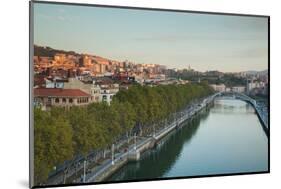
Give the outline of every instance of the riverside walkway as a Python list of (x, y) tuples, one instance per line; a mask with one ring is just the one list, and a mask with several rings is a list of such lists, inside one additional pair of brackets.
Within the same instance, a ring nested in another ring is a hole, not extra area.
[[(83, 163), (79, 163), (77, 170), (71, 169), (69, 171), (66, 175), (68, 179), (67, 183), (73, 183), (102, 182), (130, 160), (130, 155), (132, 154), (136, 156), (136, 160), (138, 159), (137, 156), (143, 151), (148, 149), (152, 147), (154, 143), (158, 141), (163, 137), (179, 126), (182, 126), (183, 122), (189, 119), (199, 112), (216, 98), (230, 96), (246, 101), (252, 105), (255, 109), (258, 116), (263, 126), (264, 131), (268, 136), (267, 116), (263, 112), (261, 107), (257, 104), (255, 100), (243, 94), (230, 92), (232, 93), (217, 93), (202, 100), (198, 102), (190, 104), (187, 108), (180, 112), (179, 111), (177, 118), (172, 123), (168, 124), (162, 128), (157, 130), (152, 134), (148, 136), (136, 137), (132, 137), (131, 141), (134, 140), (135, 142), (127, 146), (125, 151), (122, 147), (126, 142), (115, 144), (115, 150), (110, 149), (106, 150), (104, 154), (105, 158), (97, 164), (93, 166), (93, 162), (87, 162), (87, 169), (85, 170)], [(60, 177), (56, 176), (47, 184), (59, 184), (63, 182), (63, 175), (60, 175)], [(84, 173), (82, 172), (84, 167)]]
[[(190, 104), (187, 108), (180, 113), (180, 117), (164, 127), (159, 130), (155, 130), (154, 137), (153, 135), (144, 137), (135, 137), (135, 142), (127, 147), (126, 148), (126, 153), (122, 147), (122, 146), (126, 146), (127, 142), (125, 141), (120, 142), (117, 144), (115, 144), (115, 152), (112, 156), (112, 149), (106, 149), (103, 154), (103, 158), (97, 158), (96, 161), (92, 159), (87, 159), (90, 161), (85, 162), (83, 157), (79, 157), (75, 159), (73, 165), (69, 166), (66, 172), (62, 171), (67, 167), (58, 169), (57, 171), (50, 176), (46, 184), (51, 185), (63, 184), (68, 183), (74, 183), (91, 182), (102, 181), (104, 177), (104, 173), (109, 173), (113, 172), (112, 169), (115, 169), (124, 164), (128, 161), (128, 157), (130, 153), (141, 150), (145, 150), (144, 148), (149, 148), (149, 144), (158, 140), (167, 134), (174, 129), (183, 122), (191, 117), (198, 112), (213, 100), (220, 93), (217, 93), (204, 99), (199, 101), (200, 102)], [(134, 140), (134, 137), (130, 137), (130, 141)], [(98, 163), (96, 163), (98, 159)]]
[(102, 165), (97, 168), (89, 172), (91, 173), (86, 175), (85, 182), (101, 182), (116, 171), (118, 169), (129, 161), (129, 160), (128, 156), (131, 154), (138, 153), (138, 152), (146, 150), (152, 147), (151, 143), (159, 140), (185, 121), (193, 116), (204, 108), (210, 103), (211, 103), (218, 94), (217, 92), (216, 94), (212, 95), (197, 103), (195, 103), (190, 106), (180, 113), (180, 118), (173, 121), (172, 123), (157, 131), (152, 135), (147, 137), (142, 137), (139, 141), (134, 144), (130, 145), (130, 146), (126, 152), (116, 154), (111, 160), (109, 160), (105, 161)]
[[(235, 96), (235, 98), (240, 99), (249, 103), (253, 106), (261, 122), (265, 132), (268, 136), (267, 115), (262, 112), (261, 107), (257, 104), (255, 100), (251, 98), (246, 95), (240, 93), (236, 93), (232, 92), (233, 93), (215, 93), (214, 95), (210, 96), (199, 102), (191, 105), (183, 111), (179, 112), (180, 116), (177, 120), (176, 118), (172, 123), (156, 131), (151, 135), (147, 137), (144, 137), (135, 144), (130, 146), (127, 152), (122, 153), (118, 153), (113, 159), (106, 162), (98, 169), (87, 175), (85, 182), (101, 182), (129, 161), (128, 158), (129, 154), (144, 150), (143, 149), (146, 145), (145, 149), (146, 151), (148, 144), (158, 141), (163, 137), (179, 126), (185, 121), (189, 119), (199, 112), (209, 104), (216, 98), (222, 96), (226, 96), (230, 94)], [(150, 148), (153, 145), (149, 145)]]

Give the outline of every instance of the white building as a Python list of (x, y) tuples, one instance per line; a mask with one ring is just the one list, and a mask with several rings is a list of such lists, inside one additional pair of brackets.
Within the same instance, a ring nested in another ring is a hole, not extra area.
[(214, 84), (210, 85), (215, 91), (220, 92), (225, 92), (226, 90), (226, 86), (223, 84), (215, 85), (217, 84)]
[(113, 93), (108, 89), (102, 89), (100, 93), (100, 97), (101, 101), (106, 102), (110, 105), (111, 102), (114, 95), (114, 93)]
[(66, 81), (58, 78), (53, 78), (55, 79), (47, 79), (45, 80), (46, 88), (64, 88), (64, 82)]
[(113, 97), (119, 90), (119, 84), (103, 84), (102, 86), (101, 84), (100, 95), (100, 101), (102, 101), (106, 102), (110, 105), (111, 102)]
[(245, 87), (243, 86), (235, 86), (233, 87), (232, 88), (232, 92), (243, 93), (245, 92)]
[(265, 83), (261, 81), (260, 82), (256, 81), (254, 83), (253, 79), (252, 81), (247, 83), (247, 90), (250, 91), (256, 88), (261, 88), (265, 87)]

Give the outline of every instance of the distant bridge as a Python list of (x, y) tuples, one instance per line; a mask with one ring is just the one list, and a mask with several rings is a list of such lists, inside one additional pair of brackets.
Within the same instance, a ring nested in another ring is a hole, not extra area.
[(268, 138), (269, 135), (268, 122), (268, 114), (263, 113), (262, 108), (262, 107), (257, 104), (256, 100), (255, 100), (248, 96), (242, 93), (232, 92), (220, 92), (215, 95), (216, 98), (224, 97), (225, 98), (239, 99), (247, 102), (251, 104), (254, 108), (256, 112), (261, 123), (262, 127), (264, 131)]

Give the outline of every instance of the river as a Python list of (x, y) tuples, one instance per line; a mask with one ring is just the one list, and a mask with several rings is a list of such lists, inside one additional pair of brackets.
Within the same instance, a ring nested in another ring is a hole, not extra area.
[(215, 100), (214, 105), (202, 112), (192, 119), (184, 123), (183, 127), (174, 131), (164, 138), (156, 148), (143, 153), (140, 161), (129, 163), (123, 167), (109, 178), (106, 181), (133, 180), (137, 180), (174, 177), (194, 176), (207, 175), (237, 173), (259, 172), (268, 171), (268, 139), (263, 130), (260, 122), (252, 106), (244, 101), (233, 99), (221, 99)]

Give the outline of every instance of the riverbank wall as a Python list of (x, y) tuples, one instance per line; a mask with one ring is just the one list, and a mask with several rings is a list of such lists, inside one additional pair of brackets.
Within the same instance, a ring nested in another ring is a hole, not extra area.
[(261, 122), (262, 127), (268, 138), (269, 134), (269, 130), (268, 125), (265, 121), (262, 116), (262, 114), (254, 105), (255, 110), (260, 122)]
[(257, 105), (256, 101), (254, 99), (250, 99), (251, 98), (249, 97), (247, 98), (250, 98), (248, 99), (243, 98), (239, 97), (243, 100), (247, 102), (252, 105), (253, 109), (254, 108), (258, 118), (261, 124), (264, 131), (268, 138), (269, 134), (269, 131), (267, 122), (264, 120), (262, 112), (260, 111), (258, 106)]
[(107, 169), (100, 174), (95, 177), (94, 182), (101, 182), (105, 180), (107, 178), (108, 178), (118, 170), (122, 167), (128, 163), (128, 159), (126, 158), (124, 159), (123, 159), (114, 163), (114, 165), (108, 167), (108, 169)]

